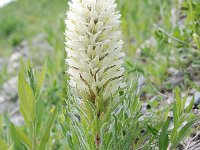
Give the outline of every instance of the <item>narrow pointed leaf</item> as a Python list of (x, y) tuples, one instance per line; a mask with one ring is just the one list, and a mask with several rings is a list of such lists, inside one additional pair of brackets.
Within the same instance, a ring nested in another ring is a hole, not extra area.
[(55, 121), (57, 114), (57, 108), (52, 108), (50, 117), (49, 118), (46, 126), (48, 126), (44, 129), (46, 129), (42, 137), (41, 144), (39, 148), (39, 150), (44, 150), (46, 146), (46, 145), (48, 142), (51, 130), (52, 127)]
[(168, 117), (163, 126), (159, 137), (159, 150), (167, 150), (169, 142), (168, 131), (169, 126), (170, 122), (170, 118)]
[(26, 80), (24, 75), (21, 73), (19, 73), (18, 78), (18, 92), (20, 100), (20, 109), (22, 112), (22, 116), (23, 114), (25, 119), (26, 117), (29, 121), (33, 121), (35, 118), (35, 106), (34, 95), (32, 90), (30, 86)]
[(37, 98), (41, 92), (41, 90), (43, 86), (45, 78), (47, 68), (47, 64), (45, 63), (41, 71), (37, 76)]

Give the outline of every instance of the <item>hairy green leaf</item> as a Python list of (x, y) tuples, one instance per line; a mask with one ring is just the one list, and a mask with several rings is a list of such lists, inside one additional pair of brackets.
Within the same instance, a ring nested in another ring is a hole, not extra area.
[(14, 149), (18, 149), (23, 150), (25, 149), (24, 145), (23, 145), (21, 140), (17, 133), (17, 129), (16, 131), (14, 124), (12, 122), (10, 125), (10, 131), (12, 140), (14, 145), (13, 144), (14, 148)]
[(191, 101), (187, 108), (185, 110), (186, 113), (190, 113), (193, 107), (195, 99), (194, 96), (193, 96)]
[(159, 150), (166, 150), (168, 147), (169, 143), (168, 130), (170, 122), (171, 119), (168, 117), (163, 126), (161, 130), (161, 132), (159, 136)]
[(42, 87), (44, 83), (46, 73), (47, 69), (47, 63), (45, 63), (41, 71), (37, 76), (37, 94), (36, 99), (38, 97), (41, 92)]
[(55, 121), (57, 114), (57, 108), (52, 108), (50, 117), (49, 118), (47, 123), (45, 133), (44, 131), (40, 144), (41, 142), (40, 148), (39, 146), (39, 150), (44, 150), (46, 145), (48, 142), (51, 130), (52, 127)]
[(35, 120), (35, 104), (34, 95), (32, 90), (30, 86), (26, 80), (24, 75), (20, 72), (19, 71), (18, 80), (18, 92), (20, 100), (20, 109), (24, 118), (25, 118), (26, 122)]
[(171, 142), (174, 142), (172, 144), (172, 148), (176, 147), (178, 143), (182, 141), (183, 139), (187, 134), (190, 130), (191, 126), (195, 124), (196, 122), (200, 120), (200, 118), (195, 118), (197, 119), (194, 119), (186, 124), (182, 129), (181, 127), (181, 129), (176, 140)]

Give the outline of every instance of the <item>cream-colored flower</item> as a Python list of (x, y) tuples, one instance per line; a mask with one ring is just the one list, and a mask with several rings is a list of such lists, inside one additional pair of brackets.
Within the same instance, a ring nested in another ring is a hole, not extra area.
[(94, 103), (96, 99), (101, 93), (104, 100), (116, 95), (119, 88), (121, 88), (123, 85), (121, 81), (123, 76), (124, 69), (122, 66), (123, 62), (123, 58), (125, 55), (122, 51), (123, 46), (123, 42), (121, 39), (121, 31), (119, 30), (120, 20), (119, 22), (120, 16), (116, 9), (117, 5), (116, 5), (114, 0), (72, 0), (69, 4), (69, 10), (67, 13), (67, 19), (65, 20), (66, 26), (66, 47), (67, 57), (66, 61), (69, 66), (68, 73), (70, 77), (69, 85), (74, 88), (79, 95), (83, 99), (88, 99)]

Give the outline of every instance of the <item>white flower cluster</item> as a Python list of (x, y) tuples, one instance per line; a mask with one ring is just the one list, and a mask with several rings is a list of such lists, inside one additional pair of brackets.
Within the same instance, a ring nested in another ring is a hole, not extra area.
[(123, 58), (125, 55), (122, 51), (123, 46), (123, 42), (121, 39), (121, 31), (119, 30), (120, 20), (120, 14), (116, 10), (117, 5), (115, 4), (115, 0), (72, 0), (69, 4), (69, 10), (67, 13), (67, 19), (65, 20), (66, 26), (66, 47), (67, 57), (66, 61), (69, 66), (68, 73), (70, 77), (70, 81), (69, 82), (70, 86), (74, 88), (82, 99), (87, 99), (94, 103), (97, 98), (102, 95), (104, 100), (116, 95), (119, 88), (124, 86), (121, 81), (123, 76), (124, 70), (122, 66), (123, 62)]

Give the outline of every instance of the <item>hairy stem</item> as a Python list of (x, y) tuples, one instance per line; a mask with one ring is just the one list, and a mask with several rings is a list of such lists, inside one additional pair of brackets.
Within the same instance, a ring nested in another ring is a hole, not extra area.
[(99, 110), (97, 113), (97, 131), (95, 139), (96, 146), (99, 150), (101, 140), (100, 137), (100, 117), (101, 113)]
[(32, 150), (37, 150), (37, 146), (36, 135), (36, 123), (34, 120), (32, 123)]

